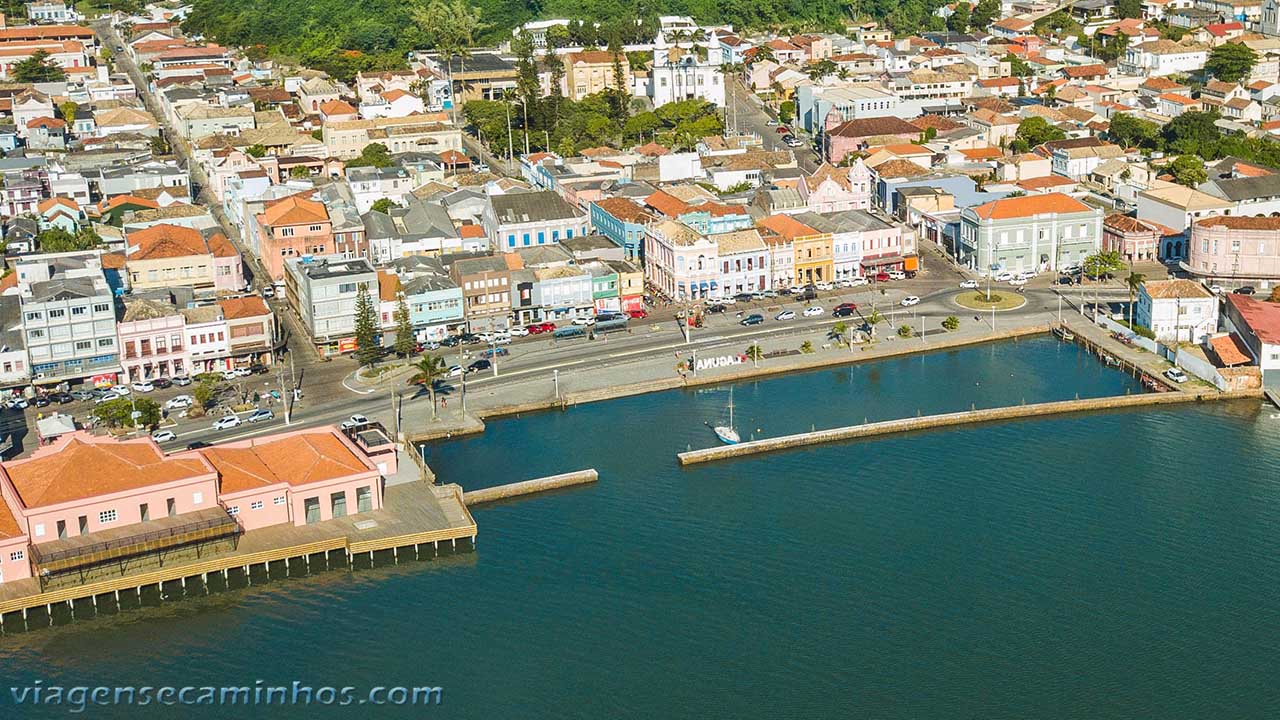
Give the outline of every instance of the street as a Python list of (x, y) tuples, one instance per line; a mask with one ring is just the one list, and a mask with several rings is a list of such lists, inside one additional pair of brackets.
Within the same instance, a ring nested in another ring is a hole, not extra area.
[(726, 127), (754, 133), (762, 137), (765, 150), (792, 150), (801, 169), (807, 174), (812, 174), (820, 163), (820, 159), (813, 150), (810, 137), (792, 125), (792, 129), (797, 138), (806, 142), (803, 146), (792, 149), (783, 144), (776, 125), (770, 127), (769, 122), (775, 119), (765, 111), (761, 102), (738, 78), (731, 78), (732, 92), (727, 93), (725, 117)]

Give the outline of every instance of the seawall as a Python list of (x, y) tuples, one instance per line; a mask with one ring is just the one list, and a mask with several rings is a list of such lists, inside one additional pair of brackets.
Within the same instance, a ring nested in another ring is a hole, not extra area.
[(462, 499), (465, 505), (469, 506), (558, 489), (596, 482), (599, 478), (596, 469), (585, 469), (546, 477), (464, 492)]
[(1261, 391), (1205, 392), (1204, 393), (1171, 392), (1062, 401), (957, 412), (855, 425), (758, 440), (678, 453), (677, 458), (682, 466), (827, 443), (930, 429), (999, 421), (1011, 419), (1096, 411), (1121, 408), (1262, 397)]

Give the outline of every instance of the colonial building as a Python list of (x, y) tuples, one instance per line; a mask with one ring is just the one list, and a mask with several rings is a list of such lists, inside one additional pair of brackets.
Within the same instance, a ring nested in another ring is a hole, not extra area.
[(957, 260), (968, 267), (982, 272), (1047, 270), (1055, 271), (1080, 262), (1100, 248), (1102, 231), (1102, 212), (1064, 194), (1055, 192), (996, 200), (963, 210), (960, 215), (960, 237)]
[(1134, 316), (1135, 323), (1153, 331), (1157, 340), (1168, 342), (1185, 342), (1200, 343), (1217, 330), (1218, 318), (1218, 298), (1199, 283), (1183, 279), (1144, 282), (1139, 289)]

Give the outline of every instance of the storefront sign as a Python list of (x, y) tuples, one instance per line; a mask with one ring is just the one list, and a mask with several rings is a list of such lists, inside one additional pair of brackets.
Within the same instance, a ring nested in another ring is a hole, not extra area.
[(695, 367), (698, 371), (715, 368), (727, 367), (744, 363), (746, 360), (746, 355), (740, 354), (739, 355), (721, 356), (697, 359)]
[(355, 338), (346, 338), (338, 341), (337, 347), (339, 353), (343, 353), (354, 352), (358, 346)]

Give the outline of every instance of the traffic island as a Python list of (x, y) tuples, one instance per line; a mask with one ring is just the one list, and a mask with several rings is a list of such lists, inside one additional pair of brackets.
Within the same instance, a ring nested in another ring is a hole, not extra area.
[(1026, 302), (1026, 298), (1022, 294), (1005, 290), (991, 292), (989, 296), (986, 290), (980, 290), (961, 293), (952, 298), (956, 304), (967, 309), (979, 311), (1003, 311), (1021, 308)]

